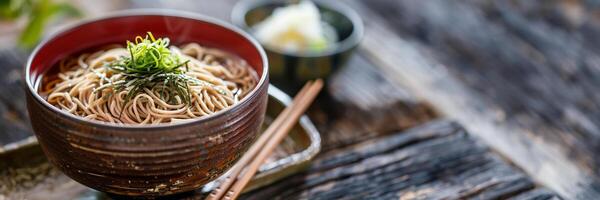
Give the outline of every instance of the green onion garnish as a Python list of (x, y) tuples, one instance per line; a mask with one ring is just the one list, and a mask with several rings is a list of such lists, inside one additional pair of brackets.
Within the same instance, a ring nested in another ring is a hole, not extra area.
[(167, 96), (170, 98), (165, 100), (169, 102), (176, 102), (175, 96), (179, 96), (185, 103), (189, 105), (191, 99), (188, 82), (198, 82), (199, 80), (186, 75), (182, 67), (187, 67), (189, 60), (184, 61), (180, 56), (170, 51), (168, 38), (162, 38), (156, 39), (149, 31), (145, 37), (137, 36), (134, 43), (127, 40), (127, 49), (131, 55), (121, 57), (112, 62), (107, 65), (110, 69), (124, 76), (124, 81), (116, 81), (111, 84), (116, 93), (123, 90), (128, 90), (125, 101), (125, 105), (130, 100), (146, 88), (151, 89), (156, 86), (161, 85), (165, 87), (161, 90), (163, 98)]

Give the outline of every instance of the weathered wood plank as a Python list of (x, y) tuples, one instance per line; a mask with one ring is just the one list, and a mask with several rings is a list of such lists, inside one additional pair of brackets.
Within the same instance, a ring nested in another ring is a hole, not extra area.
[[(403, 87), (398, 85), (397, 71), (389, 69), (383, 58), (390, 55), (372, 55), (377, 44), (386, 51), (390, 46), (404, 43), (396, 41), (397, 34), (385, 35), (385, 31), (375, 36), (384, 36), (375, 40), (368, 36), (362, 49), (369, 57), (360, 56), (352, 59), (351, 65), (338, 74), (329, 88), (332, 104), (324, 104), (323, 108), (338, 110), (324, 114), (311, 113), (324, 135), (326, 148), (330, 150), (307, 174), (294, 176), (289, 183), (278, 183), (264, 191), (283, 191), (285, 195), (296, 198), (316, 194), (328, 197), (353, 194), (348, 192), (356, 190), (358, 194), (367, 197), (408, 198), (412, 197), (451, 198), (469, 197), (478, 198), (519, 196), (514, 198), (526, 199), (531, 198), (537, 199), (556, 198), (552, 192), (540, 192), (532, 181), (493, 155), (489, 158), (478, 154), (490, 154), (486, 148), (473, 141), (464, 141), (456, 134), (423, 137), (407, 133), (405, 139), (398, 139), (394, 145), (381, 145), (381, 140), (373, 140), (357, 146), (363, 146), (363, 154), (352, 151), (348, 153), (333, 149), (363, 140), (404, 129), (433, 117), (433, 112)], [(224, 19), (228, 19), (229, 9), (234, 1), (229, 0), (216, 2), (162, 1), (154, 4), (143, 1), (133, 1), (132, 7), (153, 7), (168, 8), (173, 7), (205, 13)], [(406, 153), (419, 154), (423, 151), (429, 156), (441, 156), (450, 162), (444, 163), (433, 160), (422, 160), (420, 156), (406, 157)], [(413, 54), (402, 52), (408, 48), (410, 52), (418, 48), (398, 46), (400, 53), (396, 57), (401, 59), (410, 58)], [(474, 143), (481, 152), (474, 152), (475, 156), (464, 152), (464, 146), (472, 146)], [(438, 145), (448, 146), (448, 151), (425, 151), (429, 147)], [(490, 176), (476, 175), (484, 173), (507, 175), (499, 180), (481, 180), (494, 178)], [(381, 25), (380, 21), (371, 21), (370, 16), (366, 16), (365, 20), (370, 28)], [(443, 91), (433, 89), (429, 91), (417, 91), (417, 93), (441, 92), (441, 97), (455, 90)], [(565, 174), (571, 177), (578, 169), (574, 167), (566, 167)], [(343, 188), (330, 186), (332, 182), (337, 181), (348, 186), (347, 190)], [(458, 188), (475, 188), (468, 193), (455, 194)], [(471, 119), (489, 120), (489, 114), (472, 116)], [(316, 179), (308, 185), (302, 184), (306, 175)], [(271, 197), (269, 194), (261, 191), (250, 197)], [(370, 60), (375, 60), (379, 68), (386, 68), (383, 73), (374, 68)], [(448, 179), (449, 173), (460, 173), (462, 178)], [(507, 167), (490, 172), (496, 165), (496, 161)], [(439, 172), (432, 175), (417, 172), (422, 169)], [(461, 98), (448, 100), (454, 102), (464, 100), (465, 106), (472, 102)], [(385, 36), (390, 36), (392, 42), (383, 44), (375, 42), (389, 39)], [(517, 144), (516, 152), (520, 153), (528, 151)], [(465, 157), (454, 157), (448, 152), (461, 153)], [(444, 143), (450, 137), (457, 146)], [(481, 109), (487, 107), (474, 103), (474, 109)], [(416, 60), (416, 67), (423, 66), (422, 60)], [(399, 173), (406, 173), (404, 177), (393, 177)], [(565, 161), (564, 157), (560, 157), (553, 162)], [(303, 186), (302, 191), (293, 189), (299, 185)], [(549, 158), (525, 157), (532, 160)], [(564, 174), (551, 174), (553, 179)], [(410, 84), (411, 89), (423, 89)], [(369, 162), (381, 162), (381, 167)], [(353, 183), (356, 182), (370, 182), (364, 185)], [(406, 60), (393, 65), (404, 65)], [(335, 174), (325, 174), (332, 169)], [(456, 181), (469, 179), (471, 182)], [(468, 185), (472, 183), (482, 183), (479, 185)], [(486, 141), (490, 142), (491, 137), (486, 137)], [(572, 183), (581, 183), (566, 181), (568, 185)], [(396, 135), (384, 139), (396, 138)], [(490, 166), (485, 165), (486, 162), (491, 162)], [(537, 168), (525, 168), (529, 171)], [(380, 185), (384, 187), (374, 191)], [(512, 172), (519, 174), (512, 177)], [(290, 187), (282, 189), (282, 185)], [(543, 154), (548, 157), (553, 154)], [(403, 191), (400, 195), (396, 191)], [(446, 172), (445, 168), (452, 169)], [(434, 179), (440, 182), (433, 183)], [(431, 143), (424, 141), (437, 141)], [(411, 118), (417, 116), (416, 120)], [(447, 109), (442, 110), (447, 113)]]
[[(597, 145), (599, 130), (595, 127), (598, 122), (598, 98), (592, 87), (598, 84), (595, 50), (582, 48), (588, 44), (566, 29), (561, 29), (547, 21), (528, 17), (531, 13), (518, 13), (527, 8), (514, 8), (515, 1), (447, 1), (443, 0), (425, 1), (387, 1), (380, 0), (367, 3), (360, 1), (351, 1), (354, 6), (368, 22), (366, 37), (361, 47), (389, 78), (410, 87), (412, 91), (428, 100), (443, 114), (456, 119), (489, 145), (502, 153), (541, 183), (572, 199), (590, 199), (600, 196), (600, 191), (595, 152)], [(585, 29), (596, 29), (591, 27), (577, 29), (580, 35), (585, 34)]]
[(26, 112), (25, 95), (23, 88), (24, 82), (22, 81), (23, 73), (23, 68), (27, 54), (14, 49), (0, 49), (0, 76), (0, 152), (3, 145), (25, 139), (26, 138), (32, 135), (31, 130)]
[(418, 99), (405, 88), (387, 79), (362, 55), (355, 55), (350, 60), (347, 66), (339, 71), (330, 79), (327, 88), (327, 94), (323, 95), (311, 109), (309, 113), (321, 133), (323, 140), (323, 149), (327, 150), (351, 144), (370, 138), (392, 133), (412, 127), (430, 120), (437, 116), (429, 105)]
[(473, 139), (456, 123), (442, 120), (431, 122), (405, 132), (364, 142), (350, 147), (329, 152), (318, 159), (306, 173), (297, 175), (264, 189), (245, 195), (244, 199), (415, 199), (503, 199), (513, 197), (517, 199), (537, 198), (542, 199), (560, 197), (550, 192), (542, 191), (523, 173), (498, 157), (485, 146)]
[(509, 200), (556, 200), (561, 199), (558, 197), (552, 192), (547, 189), (543, 188), (538, 188), (536, 189), (525, 192), (513, 197), (509, 198)]

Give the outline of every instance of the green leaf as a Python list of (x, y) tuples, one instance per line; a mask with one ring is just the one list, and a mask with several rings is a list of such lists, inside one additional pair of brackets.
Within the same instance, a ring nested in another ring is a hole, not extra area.
[(44, 26), (47, 23), (50, 12), (51, 2), (48, 0), (42, 0), (37, 2), (33, 8), (31, 17), (29, 22), (20, 37), (19, 40), (20, 45), (26, 48), (30, 48), (35, 45), (40, 37), (41, 37)]
[(43, 33), (43, 31), (48, 22), (54, 18), (60, 15), (77, 17), (82, 15), (80, 11), (74, 7), (66, 3), (60, 3), (56, 4), (48, 0), (40, 0), (33, 6), (31, 18), (25, 29), (22, 33), (19, 39), (19, 44), (23, 47), (28, 49), (34, 47), (40, 39)]
[(15, 19), (29, 12), (32, 2), (31, 0), (0, 0), (0, 19), (4, 19), (11, 20)]
[(79, 17), (83, 16), (83, 15), (80, 10), (70, 4), (66, 3), (57, 3), (59, 4), (54, 4), (52, 7), (52, 13), (55, 15), (62, 15), (70, 17)]

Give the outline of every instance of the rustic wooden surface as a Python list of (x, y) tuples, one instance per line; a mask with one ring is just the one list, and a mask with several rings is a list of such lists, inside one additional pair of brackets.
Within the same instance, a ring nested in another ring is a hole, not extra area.
[(408, 131), (363, 142), (345, 149), (339, 149), (322, 156), (316, 160), (307, 172), (293, 176), (264, 189), (243, 196), (244, 199), (409, 199), (560, 199), (555, 193), (539, 188), (522, 172), (504, 161), (470, 136), (458, 124), (443, 120), (431, 122)]
[(0, 152), (2, 145), (17, 141), (22, 140), (31, 135), (31, 130), (26, 112), (25, 97), (25, 92), (23, 88), (24, 83), (22, 80), (23, 70), (22, 66), (24, 65), (26, 58), (26, 54), (17, 50), (2, 50), (0, 53), (0, 77), (0, 145)]
[(323, 95), (312, 108), (309, 115), (321, 133), (323, 147), (323, 151), (341, 147), (367, 139), (392, 133), (429, 121), (437, 116), (430, 106), (418, 99), (405, 88), (388, 80), (362, 55), (355, 55), (350, 60), (347, 66), (336, 73), (331, 79), (327, 88), (327, 95)]
[(427, 100), (444, 115), (456, 119), (474, 134), (522, 168), (537, 181), (572, 199), (593, 199), (600, 196), (599, 161), (598, 151), (600, 135), (597, 125), (600, 121), (599, 99), (594, 86), (599, 84), (597, 39), (593, 37), (600, 29), (597, 12), (598, 6), (590, 1), (477, 1), (439, 0), (423, 1), (413, 0), (393, 1), (375, 0), (368, 3), (361, 1), (349, 1), (366, 21), (367, 34), (360, 49), (391, 79), (406, 86), (417, 95)]
[[(600, 196), (600, 158), (593, 153), (600, 148), (600, 136), (597, 125), (600, 120), (599, 97), (593, 90), (598, 83), (598, 39), (593, 38), (599, 30), (598, 4), (591, 1), (565, 0), (536, 1), (410, 0), (344, 0), (359, 12), (367, 27), (366, 34), (358, 55), (353, 58), (347, 68), (339, 72), (328, 87), (329, 97), (313, 107), (310, 114), (322, 133), (325, 154), (319, 156), (317, 163), (307, 172), (252, 194), (250, 198), (271, 197), (270, 192), (278, 191), (281, 198), (326, 197), (348, 194), (360, 189), (362, 195), (385, 195), (390, 198), (453, 198), (468, 197), (486, 199), (494, 197), (521, 199), (548, 199), (557, 198), (553, 191), (568, 199), (593, 199)], [(0, 87), (0, 94), (11, 94), (0, 98), (0, 133), (0, 142), (17, 139), (31, 134), (23, 111), (22, 92), (17, 89)], [(234, 1), (134, 0), (110, 10), (132, 7), (172, 8), (198, 12), (227, 20)], [(20, 81), (15, 74), (24, 58), (24, 54), (0, 51), (1, 84), (13, 86)], [(435, 118), (440, 114), (455, 119), (469, 130), (470, 138), (458, 125), (444, 121), (432, 123), (406, 133), (398, 132)], [(408, 154), (426, 152), (437, 159), (424, 160), (419, 156)], [(448, 150), (434, 154), (436, 145), (446, 145)], [(502, 154), (501, 158), (485, 145)], [(523, 174), (517, 167), (523, 169), (532, 179)], [(404, 140), (416, 143), (400, 145)], [(474, 145), (450, 145), (454, 142)], [(459, 149), (476, 151), (470, 154)], [(468, 154), (467, 158), (452, 157)], [(391, 189), (376, 187), (384, 184)], [(352, 144), (371, 139), (358, 145)], [(92, 16), (103, 12), (93, 12)]]

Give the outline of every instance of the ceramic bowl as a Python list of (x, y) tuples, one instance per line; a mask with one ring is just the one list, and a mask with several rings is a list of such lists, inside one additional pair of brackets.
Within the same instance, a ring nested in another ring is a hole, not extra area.
[[(194, 190), (217, 178), (230, 168), (247, 149), (255, 139), (264, 118), (267, 103), (268, 73), (268, 65), (264, 51), (258, 43), (243, 31), (224, 22), (207, 17), (179, 11), (140, 10), (123, 12), (100, 18), (85, 21), (65, 29), (49, 37), (34, 50), (29, 59), (25, 71), (27, 102), (30, 119), (36, 136), (49, 161), (74, 180), (97, 190), (120, 195), (141, 196), (160, 196)], [(211, 115), (176, 124), (142, 125), (121, 125), (87, 120), (67, 113), (53, 106), (37, 93), (42, 77), (46, 71), (61, 59), (67, 56), (90, 48), (113, 43), (122, 43), (150, 31), (157, 37), (169, 37), (173, 45), (189, 42), (196, 42), (206, 46), (223, 49), (239, 56), (247, 61), (254, 69), (260, 77), (258, 84), (245, 98), (233, 106)]]
[[(341, 1), (314, 1), (320, 13), (322, 21), (326, 22), (334, 28), (338, 37), (338, 41), (324, 50), (319, 52), (301, 51), (297, 52), (289, 51), (284, 51), (280, 49), (264, 46), (269, 60), (271, 82), (286, 92), (293, 93), (299, 89), (306, 81), (319, 78), (327, 80), (328, 77), (340, 68), (344, 66), (362, 39), (364, 32), (362, 20), (356, 12)], [(235, 5), (231, 15), (231, 19), (234, 24), (252, 33), (254, 26), (264, 20), (272, 14), (275, 9), (288, 5), (291, 1), (271, 0), (241, 0)]]

